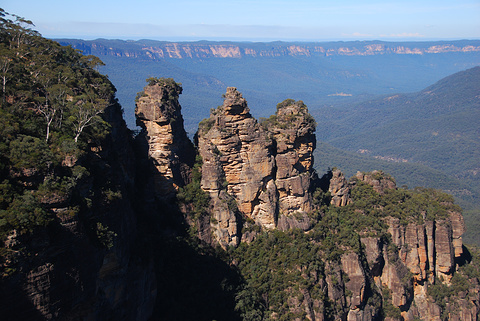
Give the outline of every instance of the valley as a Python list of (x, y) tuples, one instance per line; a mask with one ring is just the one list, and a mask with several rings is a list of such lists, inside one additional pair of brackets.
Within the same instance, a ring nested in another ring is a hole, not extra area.
[(297, 320), (442, 321), (479, 320), (480, 311), (480, 254), (475, 223), (478, 216), (478, 125), (479, 90), (478, 41), (399, 43), (360, 42), (315, 44), (297, 43), (168, 43), (112, 40), (70, 41), (89, 55), (42, 37), (27, 20), (1, 10), (0, 15), (0, 62), (3, 84), (0, 105), (0, 315), (7, 320)]

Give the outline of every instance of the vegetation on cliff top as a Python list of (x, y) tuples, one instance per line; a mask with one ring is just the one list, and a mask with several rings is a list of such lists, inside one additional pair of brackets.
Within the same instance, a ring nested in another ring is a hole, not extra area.
[[(76, 216), (82, 208), (91, 206), (91, 196), (76, 197), (75, 188), (81, 181), (85, 182), (94, 169), (82, 163), (82, 158), (110, 132), (110, 127), (102, 117), (106, 108), (115, 105), (114, 95), (115, 89), (106, 77), (95, 70), (103, 63), (96, 57), (83, 55), (70, 47), (62, 47), (56, 42), (44, 38), (30, 28), (34, 25), (29, 21), (0, 9), (0, 78), (2, 82), (0, 108), (0, 243), (14, 230), (20, 234), (32, 232), (39, 226), (45, 226), (56, 219), (57, 215)], [(103, 224), (92, 222), (92, 228), (101, 243), (110, 246), (113, 235)], [(114, 198), (119, 193), (105, 186), (104, 192)], [(61, 212), (54, 213), (53, 208), (62, 208)]]
[[(285, 99), (285, 100), (277, 104), (276, 113), (268, 118), (260, 117), (260, 123), (265, 130), (273, 127), (277, 127), (281, 129), (287, 129), (293, 126), (295, 122), (302, 122), (313, 130), (315, 130), (316, 126), (316, 121), (310, 114), (307, 107), (302, 100), (296, 101), (292, 99)], [(284, 111), (289, 107), (293, 107), (290, 113)]]

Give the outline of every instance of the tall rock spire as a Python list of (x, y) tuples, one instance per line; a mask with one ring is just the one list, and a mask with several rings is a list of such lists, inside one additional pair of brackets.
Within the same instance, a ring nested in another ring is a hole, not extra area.
[(142, 128), (148, 145), (148, 154), (152, 161), (155, 168), (154, 174), (155, 190), (157, 196), (161, 198), (166, 198), (173, 197), (178, 188), (183, 186), (188, 183), (190, 174), (195, 158), (195, 151), (192, 143), (187, 136), (183, 124), (183, 118), (181, 114), (181, 107), (178, 101), (178, 97), (182, 92), (182, 86), (171, 79), (160, 79), (152, 78), (137, 99), (135, 111), (138, 125)]

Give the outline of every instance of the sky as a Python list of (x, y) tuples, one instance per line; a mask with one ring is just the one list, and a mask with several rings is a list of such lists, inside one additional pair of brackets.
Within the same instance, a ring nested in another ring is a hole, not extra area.
[(167, 0), (81, 0), (1, 0), (0, 7), (7, 12), (26, 18), (35, 24), (35, 29), (48, 38), (73, 38), (90, 39), (103, 38), (132, 40), (149, 39), (172, 41), (218, 40), (252, 41), (298, 40), (303, 41), (346, 40), (396, 40), (407, 41), (466, 39), (480, 39), (480, 0), (404, 0), (400, 1), (378, 0), (275, 0)]

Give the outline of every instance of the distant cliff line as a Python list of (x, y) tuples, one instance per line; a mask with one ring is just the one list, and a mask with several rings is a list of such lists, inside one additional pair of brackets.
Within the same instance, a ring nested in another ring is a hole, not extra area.
[(74, 39), (58, 39), (62, 45), (70, 45), (74, 48), (82, 50), (84, 54), (91, 54), (101, 56), (110, 56), (153, 59), (215, 58), (277, 57), (296, 56), (315, 57), (346, 56), (365, 56), (393, 54), (404, 55), (417, 55), (455, 53), (480, 53), (480, 40), (439, 41), (431, 42), (394, 42), (372, 41), (338, 42), (314, 42), (310, 43), (296, 42), (278, 42), (260, 43), (238, 42), (212, 42), (208, 41), (192, 42), (168, 42), (148, 40), (130, 41), (99, 39), (90, 41)]

